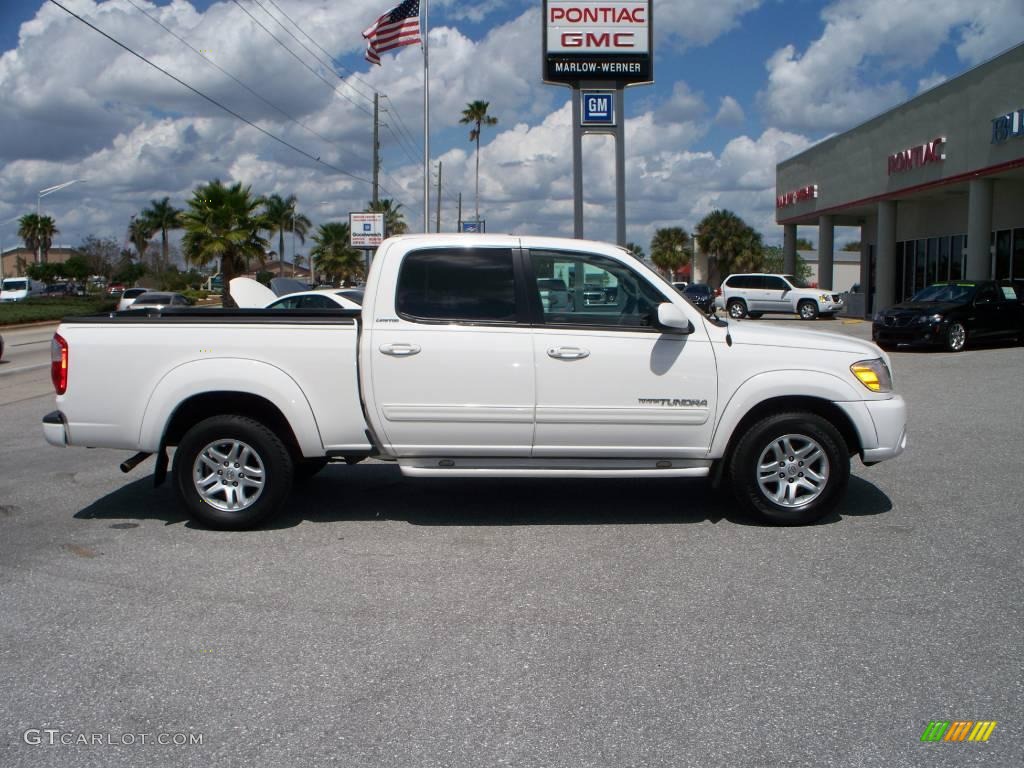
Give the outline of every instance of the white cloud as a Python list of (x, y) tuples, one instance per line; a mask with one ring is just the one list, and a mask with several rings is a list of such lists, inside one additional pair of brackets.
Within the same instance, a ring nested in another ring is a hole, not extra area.
[(733, 97), (727, 95), (721, 98), (719, 109), (714, 119), (714, 123), (722, 125), (737, 124), (742, 124), (746, 119), (745, 114), (741, 106)]
[(777, 50), (766, 62), (769, 81), (759, 95), (759, 103), (770, 121), (782, 128), (817, 132), (846, 129), (898, 103), (910, 95), (900, 77), (926, 65), (941, 46), (958, 38), (957, 54), (967, 63), (975, 63), (1024, 38), (1024, 7), (1019, 0), (999, 0), (984, 4), (969, 0), (934, 3), (929, 0), (905, 0), (896, 4), (888, 0), (841, 0), (823, 9), (821, 16), (826, 25), (821, 35), (802, 54), (792, 43)]
[(934, 72), (928, 76), (918, 80), (917, 93), (921, 93), (939, 85), (946, 81), (948, 79), (946, 75)]
[(737, 26), (742, 16), (759, 7), (762, 0), (718, 0), (714, 3), (703, 0), (664, 0), (653, 3), (656, 41), (661, 40), (673, 47), (686, 47), (706, 45)]

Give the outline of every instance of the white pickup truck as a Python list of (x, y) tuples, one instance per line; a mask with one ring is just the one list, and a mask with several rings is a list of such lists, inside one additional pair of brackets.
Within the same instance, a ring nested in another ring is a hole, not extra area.
[[(879, 347), (847, 336), (709, 319), (648, 266), (617, 246), (577, 240), (499, 235), (408, 235), (385, 240), (372, 263), (362, 310), (167, 310), (67, 319), (54, 335), (52, 364), (57, 410), (43, 418), (48, 443), (134, 450), (123, 471), (156, 453), (156, 484), (165, 478), (173, 445), (173, 482), (187, 511), (206, 524), (223, 528), (253, 527), (283, 507), (293, 484), (333, 461), (355, 463), (367, 457), (397, 462), (404, 475), (420, 477), (708, 477), (731, 486), (740, 503), (773, 523), (810, 523), (835, 509), (847, 484), (851, 455), (869, 464), (898, 456), (906, 445), (904, 400), (893, 392), (889, 360)], [(563, 280), (571, 301), (542, 302), (538, 282)], [(605, 298), (596, 304), (582, 298), (599, 285)]]

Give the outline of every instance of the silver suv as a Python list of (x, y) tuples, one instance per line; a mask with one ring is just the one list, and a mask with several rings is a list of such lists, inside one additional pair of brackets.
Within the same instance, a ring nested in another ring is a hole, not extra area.
[(722, 284), (715, 302), (717, 307), (725, 309), (732, 318), (758, 317), (766, 313), (796, 314), (805, 320), (813, 320), (820, 315), (829, 316), (842, 309), (844, 305), (841, 295), (808, 286), (804, 281), (792, 275), (754, 273), (729, 275)]

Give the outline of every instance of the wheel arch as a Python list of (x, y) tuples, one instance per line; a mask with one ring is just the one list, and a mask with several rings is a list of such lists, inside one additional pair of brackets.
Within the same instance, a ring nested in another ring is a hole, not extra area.
[[(296, 457), (324, 455), (323, 445), (312, 409), (298, 384), (282, 370), (268, 364), (249, 360), (203, 360), (182, 365), (169, 372), (157, 385), (147, 403), (141, 426), (139, 443), (142, 450), (154, 452), (164, 446), (176, 444), (187, 429), (205, 418), (216, 415), (236, 415), (250, 417), (265, 424), (279, 435)], [(203, 382), (203, 391), (197, 391), (196, 382)]]

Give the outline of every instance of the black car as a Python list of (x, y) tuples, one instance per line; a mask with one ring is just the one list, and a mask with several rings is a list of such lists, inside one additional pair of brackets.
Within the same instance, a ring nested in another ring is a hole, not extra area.
[(967, 343), (981, 340), (1020, 339), (1024, 336), (1024, 305), (1020, 285), (1009, 281), (980, 280), (937, 283), (921, 290), (910, 299), (876, 313), (873, 319), (872, 338), (882, 348), (893, 348), (899, 344), (928, 345), (939, 346), (953, 352), (961, 351)]
[(715, 296), (710, 286), (704, 283), (691, 283), (681, 290), (682, 295), (688, 299), (706, 314), (710, 315), (714, 313), (715, 309)]

